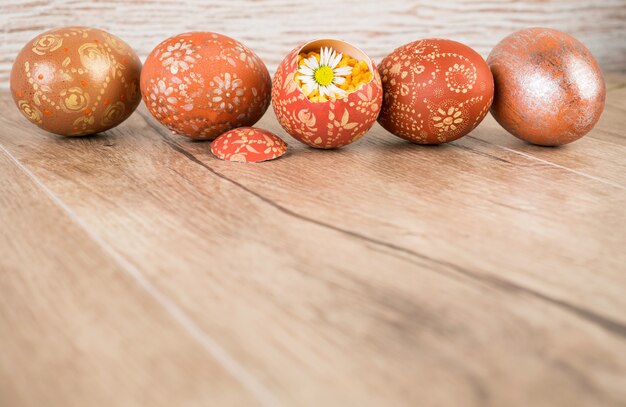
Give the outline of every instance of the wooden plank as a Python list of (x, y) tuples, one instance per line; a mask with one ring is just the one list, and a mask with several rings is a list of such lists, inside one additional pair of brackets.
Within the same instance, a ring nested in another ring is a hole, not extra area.
[[(475, 138), (493, 145), (489, 148), (493, 154), (500, 155), (512, 152), (536, 161), (540, 164), (544, 164), (570, 171), (579, 175), (619, 188), (626, 188), (626, 162), (623, 158), (626, 154), (626, 137), (623, 132), (626, 127), (626, 85), (624, 76), (614, 75), (608, 75), (606, 79), (607, 95), (605, 110), (596, 126), (591, 132), (581, 139), (568, 145), (552, 148), (532, 145), (522, 141), (509, 134), (489, 115), (473, 133), (467, 137), (470, 139)], [(468, 138), (460, 140), (457, 144), (465, 144)]]
[[(428, 254), (439, 261), (500, 276), (502, 270), (507, 270), (507, 279), (589, 308), (624, 323), (626, 318), (621, 311), (626, 305), (620, 298), (625, 280), (622, 271), (626, 256), (620, 247), (626, 239), (626, 215), (622, 209), (626, 198), (621, 175), (603, 171), (596, 176), (579, 171), (574, 164), (558, 166), (470, 138), (465, 138), (446, 146), (420, 147), (394, 138), (377, 126), (361, 143), (351, 148), (329, 152), (303, 150), (289, 162), (267, 171), (237, 167), (212, 160), (199, 144), (180, 143), (192, 155), (224, 176), (298, 214), (314, 214), (317, 221), (392, 245), (399, 250)], [(616, 145), (595, 143), (596, 153), (588, 160), (588, 166), (608, 169), (621, 168), (623, 156), (610, 153)], [(284, 134), (271, 116), (266, 118), (260, 126)], [(599, 302), (596, 293), (605, 289), (608, 296)], [(595, 273), (593, 278), (586, 273), (591, 264)], [(601, 280), (608, 277), (606, 286)], [(593, 161), (594, 156), (604, 161)]]
[(489, 153), (504, 158), (514, 153), (535, 161), (537, 165), (545, 165), (574, 173), (617, 188), (626, 188), (626, 162), (623, 158), (626, 153), (626, 139), (622, 130), (626, 124), (626, 115), (617, 113), (613, 107), (608, 105), (598, 124), (589, 134), (573, 143), (563, 146), (547, 148), (530, 144), (518, 139), (507, 132), (489, 115), (479, 127), (468, 136), (454, 143), (456, 145), (466, 146), (478, 140), (484, 143), (481, 149), (488, 149)]
[(279, 0), (235, 0), (225, 1), (187, 0), (182, 8), (179, 0), (155, 0), (148, 3), (142, 0), (100, 0), (96, 2), (73, 0), (3, 0), (0, 6), (0, 26), (3, 32), (0, 38), (0, 86), (6, 87), (12, 61), (22, 45), (41, 32), (56, 26), (81, 24), (106, 29), (122, 38), (135, 48), (143, 60), (155, 45), (170, 35), (190, 31), (208, 30), (228, 35), (240, 40), (257, 52), (272, 72), (285, 55), (299, 43), (325, 36), (339, 38), (356, 44), (378, 62), (396, 47), (421, 38), (442, 37), (464, 42), (486, 57), (496, 43), (515, 30), (532, 26), (546, 26), (565, 31), (581, 40), (597, 58), (604, 70), (626, 72), (626, 9), (624, 0), (585, 1), (530, 0), (513, 3), (507, 0), (441, 0), (436, 2), (361, 0), (339, 0), (322, 7), (319, 3)]
[[(42, 134), (20, 120), (5, 95), (0, 104), (5, 111), (0, 142), (56, 193), (91, 229), (150, 278), (152, 282), (287, 405), (534, 405), (620, 405), (626, 402), (626, 327), (623, 265), (626, 218), (624, 189), (508, 151), (494, 153), (491, 146), (475, 139), (436, 148), (412, 146), (383, 133), (378, 127), (355, 145), (335, 151), (316, 151), (290, 142), (290, 155), (262, 165), (239, 165), (217, 161), (210, 156), (207, 144), (172, 137), (141, 110), (123, 125), (103, 136), (69, 140)], [(269, 112), (259, 125), (284, 135)]]
[(0, 146), (0, 406), (125, 406), (136, 405), (169, 406), (175, 405), (206, 406), (209, 399), (219, 405), (257, 405), (246, 390), (197, 343), (162, 306), (136, 283), (122, 266), (18, 166)]
[(622, 86), (616, 87), (609, 91), (607, 99), (606, 110), (603, 116), (607, 116), (603, 123), (606, 124), (609, 131), (619, 139), (619, 144), (625, 145), (623, 131), (624, 127), (623, 126), (624, 118), (626, 115), (626, 84), (622, 84)]

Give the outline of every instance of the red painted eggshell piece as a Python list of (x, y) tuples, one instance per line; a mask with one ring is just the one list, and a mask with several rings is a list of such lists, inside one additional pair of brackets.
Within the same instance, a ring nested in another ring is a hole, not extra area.
[[(272, 83), (272, 105), (278, 121), (290, 135), (299, 141), (315, 148), (330, 149), (344, 146), (360, 139), (375, 123), (382, 103), (382, 86), (379, 73), (370, 58), (356, 47), (339, 40), (322, 39), (309, 42), (292, 50), (279, 65)], [(323, 46), (329, 46), (356, 59), (368, 61), (374, 78), (358, 90), (350, 93), (345, 97), (321, 103), (311, 102), (293, 80), (298, 68), (298, 56), (300, 52), (308, 50), (318, 50)]]
[(262, 129), (251, 127), (243, 127), (231, 130), (217, 137), (211, 144), (211, 152), (217, 157), (223, 160), (241, 162), (259, 162), (271, 160), (279, 157), (285, 154), (287, 147), (286, 143), (277, 136), (270, 132)]

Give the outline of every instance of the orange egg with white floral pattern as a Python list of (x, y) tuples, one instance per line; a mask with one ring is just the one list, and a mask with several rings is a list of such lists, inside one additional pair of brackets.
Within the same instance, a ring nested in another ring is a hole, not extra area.
[(167, 39), (158, 45), (146, 59), (141, 76), (141, 89), (144, 101), (151, 114), (162, 124), (174, 133), (197, 139), (213, 140), (219, 135), (234, 128), (253, 125), (261, 118), (269, 106), (271, 94), (271, 79), (264, 63), (258, 56), (243, 44), (226, 36), (209, 32), (193, 32), (177, 35)]
[[(382, 89), (381, 80), (376, 67), (368, 56), (357, 48), (343, 41), (327, 39), (322, 39), (309, 42), (292, 50), (279, 65), (272, 84), (272, 105), (277, 118), (282, 127), (294, 138), (312, 147), (326, 149), (342, 147), (359, 139), (373, 126), (380, 110), (382, 99)], [(354, 89), (339, 89), (352, 74), (349, 70), (342, 70), (341, 63), (347, 56), (359, 61), (369, 73), (367, 82), (359, 82)], [(314, 66), (307, 67), (302, 64), (302, 58), (307, 52), (315, 54)], [(306, 84), (317, 84), (317, 96), (311, 96), (313, 91)], [(334, 84), (333, 80), (342, 79)], [(327, 63), (324, 59), (332, 62)]]

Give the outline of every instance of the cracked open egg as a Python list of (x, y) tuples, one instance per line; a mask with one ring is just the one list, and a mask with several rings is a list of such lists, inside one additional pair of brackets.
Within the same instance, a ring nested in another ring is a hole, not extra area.
[(279, 65), (272, 84), (272, 105), (279, 123), (294, 138), (312, 147), (326, 149), (341, 147), (351, 143), (362, 137), (374, 124), (380, 110), (382, 99), (382, 88), (379, 74), (371, 59), (361, 50), (343, 41), (328, 39), (321, 39), (307, 43), (292, 50)]
[(243, 44), (226, 36), (209, 32), (193, 32), (177, 35), (167, 39), (158, 45), (147, 57), (141, 76), (141, 89), (144, 101), (151, 114), (162, 124), (175, 133), (195, 139), (213, 140), (219, 135), (234, 128), (253, 125), (260, 119), (269, 106), (271, 94), (271, 79), (264, 63), (258, 56)]
[(141, 62), (133, 50), (119, 38), (99, 29), (84, 27), (63, 27), (42, 33), (26, 44), (17, 56), (11, 72), (10, 87), (13, 98), (22, 114), (30, 121), (48, 132), (66, 136), (81, 136), (105, 131), (118, 125), (130, 116), (140, 102), (139, 81), (141, 70)]
[(383, 103), (378, 121), (386, 130), (399, 137), (418, 144), (439, 144), (455, 140), (467, 134), (481, 122), (488, 112), (493, 100), (494, 84), (492, 75), (487, 64), (481, 56), (466, 45), (446, 39), (427, 39), (416, 41), (399, 47), (381, 61), (379, 66), (384, 90)]

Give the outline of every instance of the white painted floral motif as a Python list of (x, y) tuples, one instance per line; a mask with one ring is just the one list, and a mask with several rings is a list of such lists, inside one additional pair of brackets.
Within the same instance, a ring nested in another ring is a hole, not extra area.
[(158, 82), (152, 86), (151, 91), (149, 96), (151, 109), (154, 113), (155, 112), (162, 117), (168, 116), (167, 115), (176, 111), (175, 105), (178, 103), (178, 99), (173, 94), (174, 89), (170, 86), (167, 86), (163, 80), (158, 80)]
[(222, 110), (225, 110), (230, 113), (234, 110), (235, 106), (239, 106), (241, 102), (241, 98), (244, 94), (244, 90), (242, 86), (243, 81), (235, 76), (227, 72), (221, 77), (216, 75), (210, 85), (214, 86), (212, 101), (216, 107)]
[(183, 40), (180, 40), (173, 45), (167, 46), (166, 51), (161, 54), (160, 59), (162, 62), (163, 66), (170, 70), (173, 75), (176, 75), (179, 71), (183, 72), (188, 70), (196, 61), (197, 57), (191, 43), (188, 43)]
[(237, 42), (238, 43), (233, 44), (232, 51), (236, 56), (239, 60), (246, 64), (249, 68), (255, 69), (258, 65), (255, 56), (246, 46), (242, 44)]

